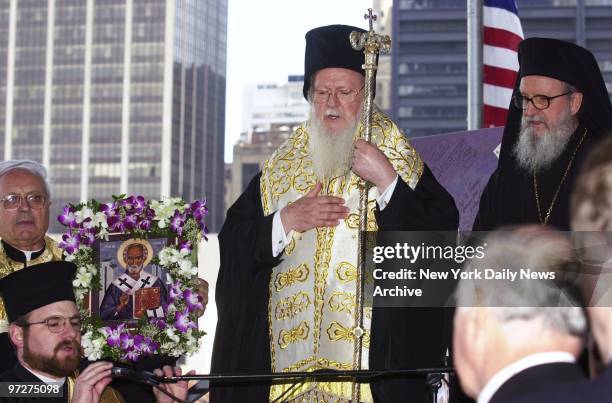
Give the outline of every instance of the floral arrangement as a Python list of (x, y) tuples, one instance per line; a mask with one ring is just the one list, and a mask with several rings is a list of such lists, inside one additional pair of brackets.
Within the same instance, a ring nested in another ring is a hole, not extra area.
[[(81, 343), (86, 357), (92, 361), (104, 358), (125, 362), (135, 362), (141, 357), (153, 354), (176, 356), (197, 351), (203, 332), (196, 330), (197, 311), (203, 309), (201, 297), (197, 293), (197, 244), (208, 232), (204, 220), (208, 213), (205, 200), (197, 200), (189, 204), (179, 198), (170, 198), (160, 201), (148, 201), (142, 196), (123, 196), (113, 196), (112, 203), (100, 203), (95, 200), (77, 205), (66, 205), (57, 220), (68, 228), (58, 245), (63, 249), (66, 260), (74, 262), (78, 269), (73, 284), (78, 305), (84, 319), (82, 328), (83, 334)], [(95, 261), (94, 242), (101, 239), (108, 240), (108, 235), (117, 233), (129, 234), (133, 238), (169, 237), (176, 239), (175, 243), (163, 248), (152, 261), (167, 271), (168, 300), (163, 307), (166, 318), (140, 318), (136, 328), (128, 328), (125, 323), (114, 326), (105, 326), (100, 318), (90, 315), (85, 298), (86, 293), (100, 291), (100, 272)]]

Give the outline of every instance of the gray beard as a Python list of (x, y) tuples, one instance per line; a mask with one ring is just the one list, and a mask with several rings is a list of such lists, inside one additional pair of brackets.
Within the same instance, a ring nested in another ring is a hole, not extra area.
[(534, 131), (528, 124), (528, 120), (524, 117), (522, 118), (518, 141), (513, 148), (513, 154), (519, 166), (529, 173), (535, 173), (550, 166), (564, 151), (576, 127), (576, 123), (575, 119), (569, 112), (563, 116), (562, 120), (549, 129), (547, 133), (537, 136)]
[(352, 163), (356, 133), (359, 123), (359, 119), (351, 126), (338, 133), (333, 133), (328, 130), (320, 120), (318, 120), (314, 112), (314, 108), (311, 108), (309, 123), (309, 135), (308, 152), (313, 164), (313, 170), (315, 175), (321, 180), (328, 179), (344, 175), (350, 171)]

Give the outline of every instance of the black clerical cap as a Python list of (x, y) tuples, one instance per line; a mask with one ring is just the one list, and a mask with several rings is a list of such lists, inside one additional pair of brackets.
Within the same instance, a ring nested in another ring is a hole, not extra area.
[(38, 308), (60, 301), (68, 300), (75, 301), (72, 283), (76, 272), (76, 265), (70, 262), (58, 261), (34, 265), (14, 272), (0, 279), (0, 294), (3, 299), (9, 322), (13, 322), (18, 318)]
[(365, 76), (365, 71), (361, 68), (365, 61), (363, 51), (357, 51), (353, 49), (350, 43), (349, 39), (351, 31), (366, 32), (363, 29), (351, 26), (343, 25), (330, 25), (321, 27), (315, 28), (306, 33), (306, 40), (305, 63), (303, 93), (304, 97), (308, 98), (308, 92), (310, 88), (312, 75), (319, 70), (326, 68), (343, 68), (353, 70)]
[(519, 46), (518, 56), (520, 65), (519, 78), (531, 75), (539, 75), (554, 78), (572, 85), (583, 93), (583, 102), (578, 116), (582, 125), (591, 129), (591, 134), (598, 135), (607, 130), (612, 122), (610, 114), (610, 102), (606, 86), (597, 62), (592, 53), (585, 48), (569, 42), (548, 38), (529, 38), (522, 41)]

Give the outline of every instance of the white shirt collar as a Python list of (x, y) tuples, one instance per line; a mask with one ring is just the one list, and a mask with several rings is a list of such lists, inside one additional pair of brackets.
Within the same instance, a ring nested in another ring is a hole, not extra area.
[(66, 378), (67, 377), (65, 377), (58, 379), (51, 378), (40, 373), (32, 369), (25, 365), (22, 365), (23, 367), (46, 384), (52, 383), (57, 384), (59, 384), (59, 386), (63, 386), (65, 382)]
[(21, 252), (26, 256), (26, 261), (30, 261), (33, 254), (37, 253), (43, 250), (46, 247), (44, 247), (40, 249), (35, 251), (29, 251), (18, 249)]
[(484, 387), (478, 396), (477, 403), (488, 403), (492, 397), (505, 382), (518, 373), (528, 368), (543, 364), (555, 363), (559, 362), (564, 363), (571, 363), (575, 362), (575, 357), (571, 354), (567, 352), (558, 351), (556, 352), (548, 352), (533, 354), (525, 357), (507, 366), (495, 374)]

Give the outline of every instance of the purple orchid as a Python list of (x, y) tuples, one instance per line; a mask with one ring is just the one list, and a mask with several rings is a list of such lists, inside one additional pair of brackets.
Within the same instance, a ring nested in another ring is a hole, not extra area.
[(127, 333), (122, 333), (120, 336), (120, 345), (122, 350), (128, 350), (133, 348), (134, 346), (134, 339), (131, 334)]
[(196, 200), (191, 203), (189, 207), (195, 219), (199, 222), (203, 221), (204, 217), (208, 215), (209, 213), (205, 200)]
[(129, 214), (122, 220), (124, 228), (128, 230), (131, 230), (137, 227), (138, 223), (138, 216), (135, 214)]
[(135, 362), (139, 359), (140, 355), (139, 352), (133, 349), (131, 349), (127, 351), (122, 357), (123, 360), (128, 360), (134, 362)]
[(111, 203), (105, 203), (100, 205), (100, 211), (104, 213), (107, 217), (117, 216), (118, 214), (118, 205), (115, 201)]
[(88, 217), (81, 222), (80, 227), (84, 229), (94, 229), (94, 225), (92, 219)]
[(137, 227), (141, 230), (146, 231), (150, 230), (152, 224), (152, 220), (147, 217), (145, 217), (139, 222)]
[(107, 344), (111, 347), (119, 347), (120, 343), (120, 338), (125, 327), (124, 322), (115, 328), (109, 327), (108, 326), (101, 329), (102, 332), (106, 335), (107, 339)]
[(151, 354), (156, 351), (158, 347), (158, 343), (153, 342), (150, 337), (145, 337), (141, 335), (136, 335), (134, 338), (134, 349), (142, 354)]
[(177, 283), (173, 283), (169, 290), (168, 295), (168, 299), (170, 302), (174, 302), (174, 300), (182, 295), (181, 287), (182, 285), (180, 281), (175, 282)]
[(191, 253), (193, 249), (191, 242), (187, 240), (181, 239), (179, 241), (178, 247), (179, 251), (183, 251), (184, 249), (187, 253)]
[(167, 324), (164, 319), (158, 318), (151, 318), (150, 321), (150, 323), (156, 326), (159, 330), (163, 330), (166, 329), (167, 325)]
[(175, 210), (174, 214), (170, 221), (170, 226), (171, 230), (175, 232), (177, 235), (181, 236), (182, 234), (183, 228), (185, 221), (185, 216), (179, 212), (178, 208), (177, 210)]
[(190, 310), (186, 309), (182, 312), (178, 312), (180, 311), (175, 312), (175, 320), (174, 327), (182, 333), (186, 333), (189, 328), (197, 328), (195, 323), (189, 319), (189, 311)]
[(79, 235), (80, 243), (86, 246), (92, 246), (95, 242), (95, 237), (96, 231), (91, 229), (82, 229), (79, 231)]
[(65, 226), (71, 227), (75, 227), (78, 226), (75, 213), (76, 209), (69, 205), (65, 205), (62, 212), (58, 217), (58, 221)]
[(70, 255), (74, 253), (78, 250), (80, 243), (78, 234), (74, 235), (70, 232), (66, 233), (62, 236), (62, 241), (58, 242), (58, 246)]
[(133, 208), (140, 213), (145, 210), (145, 209), (147, 205), (145, 198), (143, 196), (139, 195), (134, 198), (133, 204)]
[(189, 312), (193, 312), (194, 310), (203, 309), (202, 300), (201, 296), (191, 289), (187, 289), (183, 293), (184, 298)]
[(107, 222), (109, 229), (109, 231), (114, 232), (125, 232), (126, 229), (125, 224), (123, 220), (121, 220), (119, 216), (112, 216), (107, 218)]

